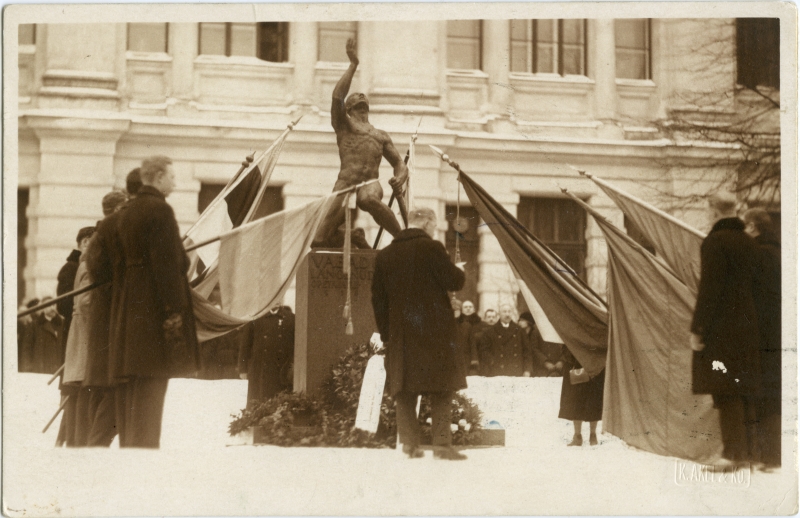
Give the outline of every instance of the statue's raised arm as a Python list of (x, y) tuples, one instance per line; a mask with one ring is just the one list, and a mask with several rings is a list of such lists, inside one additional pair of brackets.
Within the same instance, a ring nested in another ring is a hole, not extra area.
[(353, 77), (358, 66), (359, 62), (356, 51), (356, 44), (355, 40), (351, 38), (346, 42), (346, 51), (351, 64), (337, 83), (333, 91), (331, 111), (331, 122), (334, 130), (338, 132), (342, 129), (347, 128), (348, 122), (347, 110), (345, 104), (345, 100), (349, 91)]

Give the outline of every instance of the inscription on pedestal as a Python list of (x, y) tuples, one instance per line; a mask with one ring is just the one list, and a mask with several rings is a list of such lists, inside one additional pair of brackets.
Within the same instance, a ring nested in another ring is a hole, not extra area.
[(353, 250), (351, 256), (351, 306), (354, 334), (349, 336), (345, 334), (346, 322), (343, 313), (347, 295), (347, 277), (343, 270), (343, 254), (341, 250), (318, 250), (310, 252), (300, 265), (297, 276), (297, 286), (294, 379), (294, 391), (314, 392), (330, 373), (330, 369), (349, 347), (367, 342), (376, 330), (371, 302), (371, 284), (377, 250)]

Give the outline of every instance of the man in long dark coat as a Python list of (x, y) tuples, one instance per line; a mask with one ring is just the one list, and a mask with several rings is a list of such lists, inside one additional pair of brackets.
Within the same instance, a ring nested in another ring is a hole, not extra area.
[(454, 460), (467, 458), (453, 449), (450, 424), (452, 393), (467, 386), (463, 362), (459, 359), (456, 338), (456, 323), (447, 292), (460, 290), (464, 283), (463, 263), (457, 266), (451, 263), (443, 245), (432, 238), (437, 226), (435, 213), (429, 209), (416, 209), (409, 213), (409, 228), (400, 232), (389, 246), (377, 254), (372, 290), (372, 302), (376, 322), (383, 342), (387, 344), (387, 383), (390, 395), (395, 399), (398, 429), (404, 452), (412, 458), (421, 457), (424, 453), (419, 449), (420, 433), (416, 412), (417, 395), (426, 394), (430, 397), (432, 409), (432, 431), (435, 457)]
[(481, 371), (483, 376), (522, 376), (529, 377), (533, 367), (533, 355), (529, 341), (525, 332), (519, 325), (512, 320), (513, 309), (509, 305), (505, 304), (500, 307), (500, 321), (486, 331), (479, 342), (478, 348), (481, 361)]
[(735, 214), (735, 199), (718, 194), (709, 201), (716, 222), (701, 246), (701, 276), (695, 310), (691, 326), (693, 357), (693, 391), (697, 394), (711, 394), (719, 412), (722, 440), (724, 447), (722, 464), (739, 464), (757, 459), (755, 402), (760, 393), (761, 379), (759, 356), (759, 342), (758, 315), (754, 297), (758, 251), (756, 243), (744, 231), (745, 225)]
[(761, 337), (760, 356), (763, 396), (758, 406), (758, 413), (761, 459), (767, 469), (781, 466), (781, 385), (782, 381), (781, 312), (781, 250), (779, 238), (774, 231), (771, 217), (764, 209), (755, 208), (744, 212), (745, 232), (754, 238), (759, 247), (759, 273), (756, 292), (756, 301), (759, 329)]
[[(121, 215), (119, 211), (125, 207), (127, 200), (126, 194), (114, 191), (103, 198), (103, 207), (104, 219), (98, 222), (96, 233), (85, 253), (88, 273), (93, 283), (105, 283), (92, 291), (92, 301), (90, 305), (89, 327), (85, 376), (83, 382), (83, 387), (89, 391), (88, 418), (90, 422), (87, 445), (109, 447), (116, 435), (114, 384), (109, 378), (108, 359), (112, 299), (115, 287), (121, 287), (125, 267), (120, 267), (121, 257), (121, 249), (117, 227)], [(114, 271), (119, 275), (120, 279), (113, 279)]]
[(144, 161), (140, 169), (142, 186), (137, 195), (121, 213), (118, 229), (125, 270), (118, 299), (114, 301), (110, 334), (109, 377), (120, 384), (116, 390), (116, 422), (119, 432), (121, 447), (159, 447), (164, 401), (169, 378), (194, 375), (199, 369), (199, 350), (188, 282), (186, 277), (189, 261), (183, 246), (174, 212), (165, 199), (176, 186), (170, 158), (156, 156)]

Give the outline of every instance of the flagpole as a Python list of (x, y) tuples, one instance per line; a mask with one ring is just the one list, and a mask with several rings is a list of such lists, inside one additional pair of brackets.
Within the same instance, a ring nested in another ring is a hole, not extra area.
[(677, 218), (650, 204), (620, 189), (604, 180), (585, 171), (577, 168), (569, 164), (565, 165), (576, 171), (581, 175), (590, 179), (594, 182), (609, 189), (632, 202), (639, 204), (651, 211), (656, 213), (673, 223), (701, 238), (707, 237), (703, 233)]

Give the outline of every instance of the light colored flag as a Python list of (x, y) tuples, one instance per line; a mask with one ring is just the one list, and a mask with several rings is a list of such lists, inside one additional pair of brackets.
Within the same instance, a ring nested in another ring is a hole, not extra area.
[(509, 264), (525, 301), (534, 319), (542, 339), (546, 342), (563, 344), (564, 342), (558, 334), (542, 308), (513, 264), (509, 260)]
[[(209, 205), (186, 233), (184, 240), (185, 247), (217, 237), (251, 220), (260, 204), (285, 140), (295, 123), (292, 123), (258, 159), (236, 177)], [(196, 249), (196, 253), (207, 268), (214, 264), (219, 254), (220, 242), (215, 242)]]
[(591, 174), (583, 173), (602, 189), (617, 205), (628, 218), (633, 221), (654, 247), (657, 253), (692, 292), (696, 296), (700, 277), (700, 247), (705, 236), (703, 233), (663, 211)]
[(609, 343), (604, 392), (603, 431), (619, 437), (629, 445), (658, 454), (692, 460), (701, 463), (717, 460), (722, 450), (719, 416), (710, 395), (696, 395), (692, 393), (692, 351), (690, 347), (690, 326), (695, 298), (687, 287), (664, 262), (654, 256), (578, 198), (570, 194), (597, 222), (604, 235), (609, 251)]
[(332, 204), (343, 199), (334, 193), (293, 209), (285, 210), (244, 225), (222, 236), (220, 243), (218, 270), (222, 306), (225, 312), (239, 318), (255, 318), (280, 301), (292, 282), (301, 261), (308, 251), (318, 226)]

